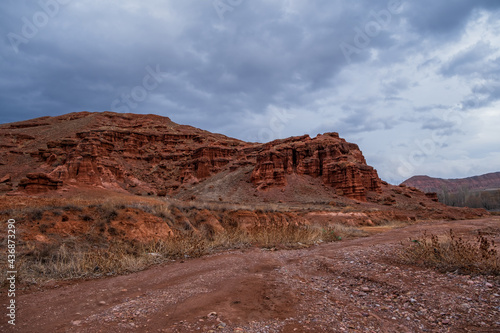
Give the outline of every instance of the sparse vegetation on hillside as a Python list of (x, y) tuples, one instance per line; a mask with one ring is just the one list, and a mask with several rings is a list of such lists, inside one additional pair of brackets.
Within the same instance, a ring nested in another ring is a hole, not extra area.
[(478, 234), (475, 240), (467, 240), (457, 236), (451, 229), (448, 234), (440, 236), (425, 233), (416, 239), (410, 239), (408, 242), (402, 243), (403, 247), (399, 253), (400, 257), (404, 263), (417, 265), (427, 267), (431, 267), (443, 272), (455, 272), (465, 274), (500, 275), (500, 259), (498, 251), (493, 240), (482, 234)]
[[(28, 242), (23, 253), (19, 257), (19, 277), (22, 281), (35, 283), (41, 280), (56, 279), (68, 279), (86, 277), (95, 277), (127, 273), (141, 270), (151, 265), (173, 260), (198, 257), (222, 250), (244, 248), (254, 245), (264, 248), (299, 248), (322, 242), (336, 241), (354, 234), (353, 228), (324, 228), (304, 226), (292, 226), (283, 228), (275, 227), (256, 228), (248, 232), (235, 229), (218, 233), (210, 239), (194, 232), (188, 232), (165, 239), (144, 243), (117, 241), (112, 242), (104, 247), (96, 248), (84, 246), (73, 241), (65, 241), (59, 245)], [(338, 231), (350, 232), (344, 234)]]
[(451, 192), (444, 188), (438, 193), (439, 201), (450, 206), (461, 207), (479, 208), (483, 208), (489, 210), (500, 210), (500, 189), (492, 190), (472, 191), (467, 188), (463, 187), (459, 191), (455, 192)]
[[(175, 214), (182, 212), (186, 216), (194, 216), (200, 212), (188, 206), (169, 203), (136, 202), (130, 203), (118, 201), (88, 202), (71, 205), (52, 202), (47, 207), (23, 207), (2, 213), (16, 218), (19, 222), (19, 228), (29, 225), (34, 225), (34, 233), (39, 232), (47, 240), (41, 241), (34, 239), (19, 242), (17, 261), (20, 281), (27, 283), (37, 283), (44, 280), (95, 277), (138, 271), (158, 263), (197, 257), (229, 249), (241, 249), (253, 246), (270, 249), (284, 248), (289, 249), (300, 248), (323, 242), (329, 242), (366, 235), (360, 229), (341, 225), (325, 226), (315, 226), (294, 224), (276, 225), (267, 225), (245, 229), (238, 227), (237, 221), (225, 221), (224, 229), (216, 232), (207, 224), (196, 225), (196, 229), (189, 227), (175, 224)], [(115, 228), (112, 223), (125, 210), (142, 211), (165, 221), (166, 225), (174, 231), (173, 235), (149, 241), (128, 240), (124, 237), (124, 230)], [(56, 223), (52, 222), (54, 215), (63, 222), (58, 222), (59, 227), (64, 226), (68, 219), (78, 219), (90, 227), (90, 231), (83, 235), (62, 237), (53, 231)]]

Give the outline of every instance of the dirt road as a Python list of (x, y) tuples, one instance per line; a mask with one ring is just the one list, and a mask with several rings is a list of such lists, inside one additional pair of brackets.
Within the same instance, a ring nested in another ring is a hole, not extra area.
[(426, 229), (435, 233), (444, 233), (452, 227), (458, 232), (469, 233), (479, 229), (496, 230), (495, 238), (499, 241), (500, 219), (495, 217), (481, 220), (426, 223), (394, 229), (367, 237), (316, 246), (307, 249), (270, 251), (257, 248), (221, 253), (201, 258), (174, 262), (129, 275), (52, 286), (44, 290), (28, 292), (17, 297), (18, 307), (16, 330), (3, 322), (0, 331), (29, 332), (365, 332), (500, 332), (500, 280), (440, 273), (433, 270), (402, 266), (391, 260), (399, 242)]

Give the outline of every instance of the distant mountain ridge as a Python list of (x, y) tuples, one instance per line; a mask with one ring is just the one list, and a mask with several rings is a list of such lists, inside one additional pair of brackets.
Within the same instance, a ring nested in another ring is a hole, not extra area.
[(496, 211), (500, 209), (500, 172), (495, 172), (477, 176), (459, 179), (446, 179), (434, 178), (427, 176), (415, 176), (403, 182), (404, 185), (414, 187), (425, 192), (433, 192), (437, 193), (440, 202), (450, 206), (460, 207), (483, 208), (492, 211)]
[(500, 187), (500, 171), (466, 178), (452, 179), (447, 179), (437, 178), (421, 175), (412, 177), (404, 181), (402, 184), (409, 186), (415, 187), (425, 192), (441, 192), (446, 189), (449, 192), (456, 192), (465, 188), (474, 191), (478, 190), (499, 189)]

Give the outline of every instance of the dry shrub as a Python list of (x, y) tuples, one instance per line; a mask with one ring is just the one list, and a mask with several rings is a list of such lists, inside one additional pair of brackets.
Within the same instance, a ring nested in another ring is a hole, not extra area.
[(296, 225), (280, 226), (272, 225), (264, 227), (252, 229), (248, 235), (250, 243), (266, 248), (280, 247), (291, 248), (298, 248), (320, 243), (327, 242), (339, 241), (343, 239), (362, 236), (364, 235), (363, 231), (355, 228), (338, 224), (336, 225), (325, 227), (306, 225)]
[(154, 263), (154, 258), (145, 254), (134, 251), (133, 245), (123, 242), (110, 243), (106, 248), (86, 248), (81, 245), (68, 245), (64, 243), (60, 245), (50, 244), (26, 244), (28, 251), (19, 257), (18, 264), (19, 277), (21, 281), (34, 283), (45, 280), (54, 279), (70, 279), (86, 277), (98, 277), (104, 275), (110, 275), (136, 271), (141, 270)]
[(348, 239), (360, 237), (367, 237), (368, 233), (358, 228), (341, 224), (334, 224), (323, 230), (323, 241), (336, 241), (344, 239)]
[(256, 244), (258, 246), (266, 248), (272, 248), (281, 246), (290, 248), (313, 244), (318, 242), (321, 238), (321, 229), (305, 226), (290, 225), (284, 226), (271, 225), (250, 230), (249, 235), (251, 242)]
[[(28, 242), (19, 248), (18, 261), (19, 279), (26, 283), (37, 283), (48, 280), (84, 278), (121, 274), (142, 270), (152, 265), (176, 259), (194, 258), (219, 251), (230, 249), (239, 249), (248, 247), (252, 245), (265, 248), (286, 248), (290, 249), (306, 247), (318, 243), (336, 241), (358, 235), (361, 231), (352, 227), (339, 226), (327, 227), (300, 225), (289, 225), (285, 226), (270, 225), (247, 230), (228, 227), (223, 231), (211, 233), (204, 233), (194, 230), (176, 230), (174, 236), (144, 243), (120, 240), (110, 242), (98, 234), (94, 236), (90, 234), (80, 238), (69, 238), (56, 240), (52, 243), (46, 243)], [(107, 213), (113, 209), (105, 209)]]
[(415, 264), (421, 266), (434, 268), (442, 272), (456, 272), (462, 274), (500, 275), (500, 262), (499, 255), (494, 242), (480, 233), (474, 240), (466, 240), (456, 236), (452, 229), (448, 234), (440, 237), (436, 235), (424, 233), (418, 238), (405, 243), (402, 242), (403, 247), (398, 254), (402, 261), (409, 264)]
[(175, 259), (193, 257), (191, 258), (199, 257), (208, 253), (210, 248), (209, 241), (201, 235), (192, 231), (188, 231), (186, 232), (178, 233), (171, 237), (170, 238), (149, 243), (142, 246), (142, 251), (145, 252), (158, 254), (166, 258)]
[(237, 249), (249, 247), (251, 244), (251, 240), (248, 233), (238, 228), (227, 228), (224, 231), (215, 233), (212, 237), (212, 241), (211, 243), (212, 249), (217, 250)]

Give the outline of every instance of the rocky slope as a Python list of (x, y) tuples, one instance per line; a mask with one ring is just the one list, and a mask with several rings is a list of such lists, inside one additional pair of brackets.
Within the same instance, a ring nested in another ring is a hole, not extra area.
[(441, 192), (445, 190), (449, 192), (455, 192), (461, 189), (475, 190), (498, 189), (500, 188), (500, 172), (495, 172), (477, 176), (459, 179), (447, 179), (435, 178), (427, 176), (414, 176), (402, 183), (408, 186), (412, 186), (426, 192)]
[(279, 140), (264, 144), (248, 143), (188, 126), (179, 125), (164, 117), (149, 115), (118, 114), (109, 112), (99, 113), (80, 112), (56, 117), (46, 117), (0, 126), (0, 173), (1, 191), (6, 192), (34, 194), (74, 187), (88, 186), (139, 194), (175, 195), (222, 172), (233, 172), (246, 167), (251, 167), (251, 174), (243, 178), (261, 192), (274, 187), (282, 188), (294, 185), (288, 183), (287, 176), (294, 175), (301, 177), (306, 176), (319, 179), (322, 184), (332, 189), (335, 194), (365, 202), (368, 192), (381, 192), (381, 182), (375, 170), (367, 164), (357, 145), (347, 142), (335, 133), (328, 133), (312, 138), (305, 136)]
[(358, 146), (347, 142), (336, 133), (326, 133), (313, 138), (306, 135), (264, 143), (249, 143), (192, 127), (176, 124), (164, 116), (82, 112), (55, 117), (45, 117), (23, 122), (0, 125), (0, 217), (22, 220), (25, 238), (45, 242), (57, 241), (58, 235), (111, 240), (116, 238), (145, 241), (189, 230), (195, 232), (216, 231), (235, 227), (246, 229), (256, 226), (275, 225), (327, 225), (340, 223), (354, 226), (380, 224), (395, 221), (413, 221), (431, 219), (453, 219), (476, 218), (485, 214), (484, 210), (454, 209), (439, 203), (436, 194), (427, 194), (414, 187), (389, 185), (378, 177), (377, 172), (367, 164)]

